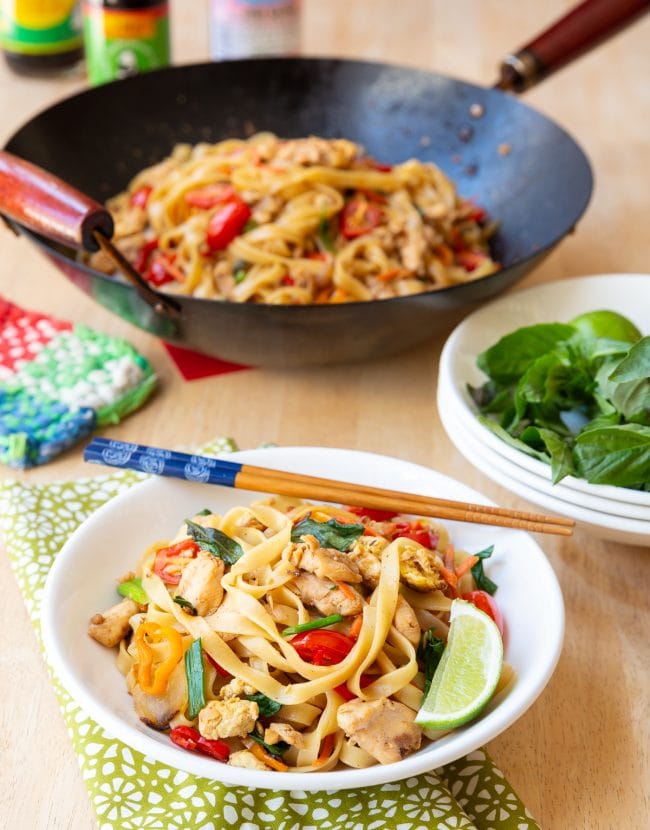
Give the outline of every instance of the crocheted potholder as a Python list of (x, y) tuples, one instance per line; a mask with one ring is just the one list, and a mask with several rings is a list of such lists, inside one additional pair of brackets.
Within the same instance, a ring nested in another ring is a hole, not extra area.
[(156, 378), (148, 361), (124, 340), (107, 336), (80, 324), (75, 325), (23, 309), (0, 298), (0, 463), (23, 468), (45, 463), (87, 435), (96, 426), (118, 423), (122, 418), (142, 405), (154, 389)]

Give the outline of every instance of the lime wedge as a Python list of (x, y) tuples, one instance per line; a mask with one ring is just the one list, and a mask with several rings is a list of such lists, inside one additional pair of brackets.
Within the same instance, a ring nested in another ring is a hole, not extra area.
[(570, 324), (574, 326), (579, 332), (586, 336), (610, 339), (625, 342), (634, 343), (641, 339), (641, 333), (631, 321), (616, 312), (608, 310), (598, 310), (580, 315), (572, 320)]
[(423, 727), (436, 730), (452, 729), (474, 718), (483, 708), (492, 696), (502, 671), (503, 646), (498, 627), (488, 615), (469, 602), (457, 599), (452, 602), (448, 642), (434, 675), (429, 692), (414, 722)]

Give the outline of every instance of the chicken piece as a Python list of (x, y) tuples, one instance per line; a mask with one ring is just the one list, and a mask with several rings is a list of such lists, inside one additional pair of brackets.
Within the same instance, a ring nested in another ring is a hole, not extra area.
[(321, 579), (313, 574), (305, 572), (295, 579), (293, 583), (298, 590), (304, 604), (313, 606), (325, 616), (338, 613), (344, 616), (354, 616), (362, 612), (363, 604), (363, 598), (350, 587), (350, 591), (356, 595), (353, 599), (349, 597), (330, 581)]
[(230, 755), (228, 762), (230, 765), (247, 769), (251, 769), (267, 771), (271, 769), (248, 750), (240, 750)]
[(271, 746), (281, 741), (300, 749), (304, 748), (304, 739), (303, 735), (287, 723), (273, 723), (265, 730), (264, 739), (265, 743)]
[(416, 615), (413, 609), (400, 593), (397, 599), (397, 603), (393, 621), (396, 629), (408, 640), (415, 646), (418, 646), (421, 636), (421, 629)]
[(225, 569), (224, 562), (220, 559), (207, 553), (201, 552), (184, 568), (178, 588), (177, 594), (192, 604), (196, 610), (198, 616), (207, 616), (217, 609), (223, 598), (223, 590), (221, 582)]
[(283, 558), (292, 565), (302, 570), (310, 572), (323, 579), (353, 583), (358, 583), (362, 581), (358, 566), (351, 560), (348, 555), (331, 548), (321, 548), (314, 536), (307, 535), (304, 542), (296, 543), (291, 543), (283, 553)]
[(224, 700), (235, 698), (240, 698), (243, 696), (255, 694), (255, 689), (251, 686), (238, 678), (234, 678), (221, 688), (220, 693), (220, 697)]
[(204, 737), (210, 739), (220, 739), (234, 737), (243, 737), (252, 731), (259, 716), (259, 708), (257, 703), (253, 701), (245, 701), (238, 698), (230, 698), (226, 700), (212, 700), (199, 712), (198, 727), (200, 734)]
[(128, 633), (130, 629), (129, 621), (132, 616), (140, 611), (140, 606), (128, 597), (110, 608), (102, 614), (96, 614), (91, 618), (88, 633), (91, 637), (103, 645), (110, 648), (116, 646)]
[(379, 582), (381, 571), (381, 555), (383, 551), (388, 545), (388, 541), (384, 538), (364, 535), (358, 538), (354, 543), (347, 555), (353, 561), (360, 571), (363, 581), (373, 588), (377, 586)]
[(174, 670), (169, 679), (167, 689), (163, 695), (154, 695), (144, 692), (137, 683), (133, 668), (127, 676), (127, 687), (132, 695), (135, 710), (139, 718), (147, 725), (158, 730), (166, 729), (173, 717), (181, 710), (187, 699), (187, 680), (183, 661), (181, 661)]
[(400, 568), (401, 580), (416, 591), (427, 592), (443, 588), (446, 584), (438, 569), (438, 559), (433, 552), (425, 548), (413, 545), (403, 548), (400, 552)]
[(420, 747), (422, 735), (420, 728), (414, 723), (416, 713), (405, 705), (387, 698), (380, 698), (372, 701), (353, 700), (342, 705), (337, 711), (337, 723), (351, 740), (383, 764), (397, 762)]
[(359, 152), (359, 147), (351, 141), (344, 139), (326, 139), (313, 136), (304, 138), (289, 140), (281, 145), (276, 155), (276, 159), (303, 165), (324, 165), (333, 167), (344, 168), (348, 167)]

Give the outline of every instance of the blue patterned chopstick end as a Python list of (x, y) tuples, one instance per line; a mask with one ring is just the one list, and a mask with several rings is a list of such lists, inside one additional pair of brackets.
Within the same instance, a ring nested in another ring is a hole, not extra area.
[(195, 455), (126, 442), (96, 437), (84, 448), (84, 460), (88, 462), (137, 471), (155, 475), (184, 479), (188, 481), (216, 484), (231, 487), (236, 487), (235, 478), (243, 465), (234, 462), (205, 456)]

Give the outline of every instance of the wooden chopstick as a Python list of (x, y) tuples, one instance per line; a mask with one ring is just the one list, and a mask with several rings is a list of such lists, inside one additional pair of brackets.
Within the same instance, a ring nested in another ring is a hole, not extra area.
[(567, 536), (572, 534), (573, 522), (569, 519), (406, 493), (265, 468), (224, 460), (96, 437), (84, 449), (84, 459), (89, 462), (130, 469), (153, 474), (293, 497), (314, 499), (447, 520), (459, 521)]

